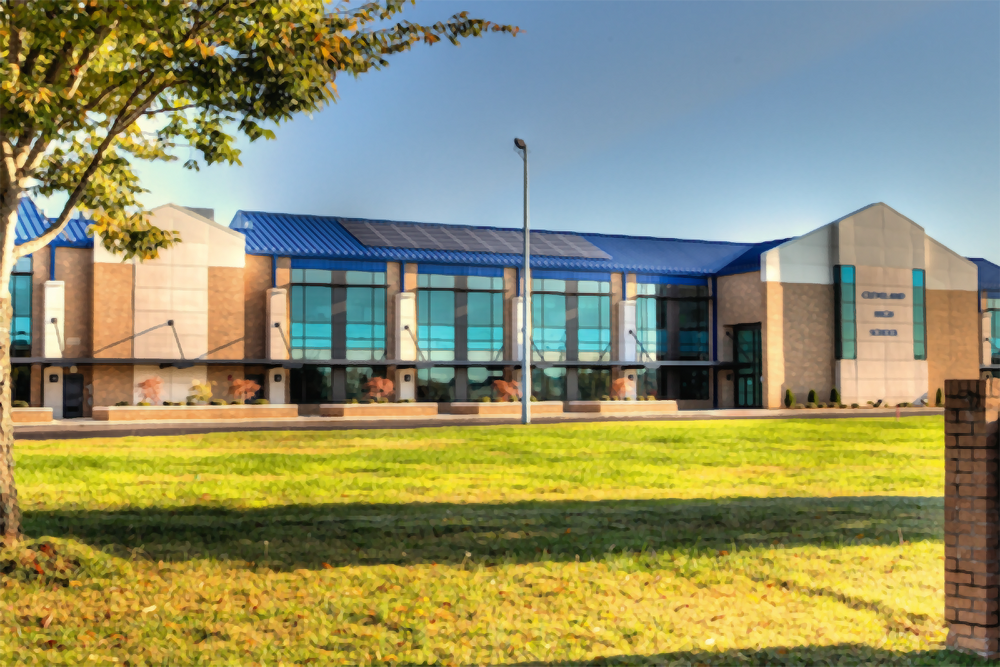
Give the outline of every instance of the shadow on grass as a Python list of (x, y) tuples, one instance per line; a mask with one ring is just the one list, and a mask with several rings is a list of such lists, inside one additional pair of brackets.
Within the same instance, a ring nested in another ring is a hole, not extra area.
[(895, 652), (858, 644), (836, 644), (828, 646), (806, 646), (782, 648), (778, 647), (758, 650), (748, 649), (719, 652), (683, 651), (646, 656), (622, 656), (586, 661), (575, 661), (514, 663), (513, 667), (621, 667), (629, 665), (639, 665), (681, 667), (712, 667), (815, 666), (819, 667), (836, 666), (882, 665), (901, 666), (966, 666), (991, 664), (978, 657), (944, 649), (914, 652)]
[(139, 547), (154, 560), (174, 561), (207, 558), (265, 562), (278, 570), (359, 564), (459, 563), (469, 555), (477, 563), (587, 560), (625, 551), (666, 550), (738, 550), (774, 544), (832, 546), (860, 543), (898, 543), (900, 529), (907, 541), (940, 540), (943, 528), (943, 499), (936, 497), (884, 497), (746, 498), (707, 500), (533, 501), (504, 504), (347, 504), (293, 505), (248, 509), (208, 506), (102, 511), (28, 511), (24, 517), (25, 532), (31, 536), (71, 537), (99, 548), (107, 547), (122, 553)]

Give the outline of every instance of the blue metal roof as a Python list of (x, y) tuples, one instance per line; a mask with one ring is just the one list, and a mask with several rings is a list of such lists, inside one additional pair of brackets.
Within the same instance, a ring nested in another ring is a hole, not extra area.
[(1000, 291), (1000, 266), (982, 258), (967, 258), (978, 266), (978, 282), (980, 291)]
[[(42, 234), (54, 220), (46, 217), (29, 197), (22, 197), (19, 203), (17, 223), (15, 233), (15, 244), (19, 245), (36, 238)], [(87, 235), (87, 229), (91, 222), (78, 214), (78, 217), (70, 219), (64, 229), (50, 245), (58, 247), (93, 248), (93, 238)]]
[[(520, 266), (521, 255), (394, 248), (364, 246), (341, 226), (340, 221), (353, 219), (323, 216), (285, 214), (249, 211), (238, 211), (229, 227), (245, 234), (248, 254), (325, 258), (366, 261), (393, 261), (478, 266)], [(726, 266), (752, 248), (755, 244), (657, 238), (636, 236), (577, 233), (582, 237), (610, 255), (611, 260), (540, 256), (532, 255), (532, 268), (580, 271), (623, 272), (675, 275), (709, 275)], [(564, 233), (533, 229), (533, 234)], [(432, 223), (402, 223), (417, 225)]]
[(729, 275), (760, 270), (760, 256), (767, 251), (792, 239), (787, 238), (753, 244), (748, 250), (715, 273), (718, 275)]

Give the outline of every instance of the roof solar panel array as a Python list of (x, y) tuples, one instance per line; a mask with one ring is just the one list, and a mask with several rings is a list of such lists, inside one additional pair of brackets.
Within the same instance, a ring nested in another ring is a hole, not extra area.
[[(523, 252), (523, 235), (521, 231), (436, 225), (424, 225), (340, 219), (340, 224), (363, 245), (370, 247), (382, 247), (506, 254), (518, 254)], [(612, 259), (609, 255), (581, 236), (572, 234), (550, 233), (536, 233), (531, 235), (532, 255), (574, 258), (599, 259)]]

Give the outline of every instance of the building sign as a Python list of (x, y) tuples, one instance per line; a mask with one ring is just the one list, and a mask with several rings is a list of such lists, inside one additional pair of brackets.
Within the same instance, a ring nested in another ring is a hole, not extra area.
[(862, 294), (862, 298), (867, 299), (887, 299), (900, 300), (905, 299), (905, 293), (890, 293), (882, 292), (864, 291)]
[(870, 329), (870, 335), (875, 336), (889, 336), (893, 337), (897, 336), (897, 330), (893, 329)]

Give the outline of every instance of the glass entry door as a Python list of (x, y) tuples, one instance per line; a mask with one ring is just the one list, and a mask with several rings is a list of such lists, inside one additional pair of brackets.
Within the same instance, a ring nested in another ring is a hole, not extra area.
[(737, 407), (746, 408), (762, 408), (762, 361), (761, 330), (759, 324), (738, 326), (734, 328), (735, 346), (734, 374), (735, 386), (735, 403)]

